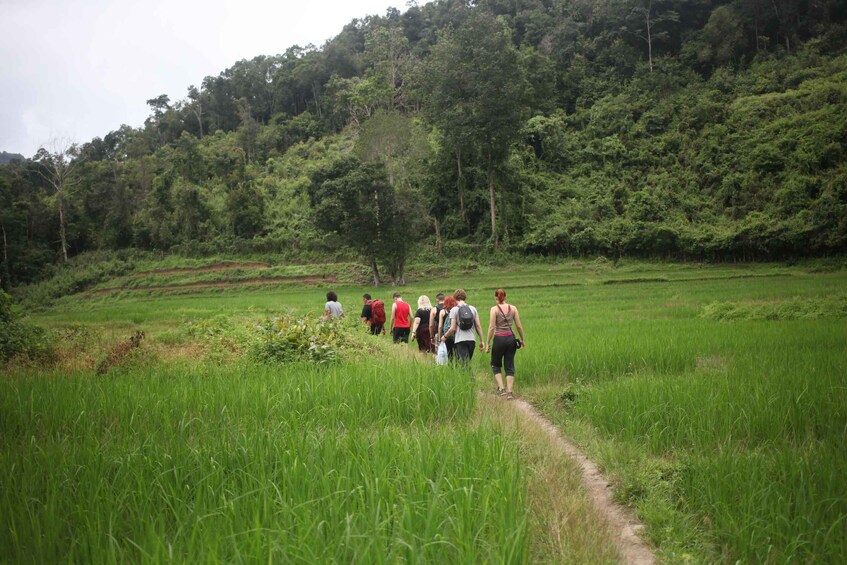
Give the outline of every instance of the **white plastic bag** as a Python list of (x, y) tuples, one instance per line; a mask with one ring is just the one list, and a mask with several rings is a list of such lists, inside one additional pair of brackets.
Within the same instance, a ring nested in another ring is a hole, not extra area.
[(448, 360), (448, 355), (446, 343), (441, 342), (437, 348), (436, 363), (439, 365), (445, 365)]

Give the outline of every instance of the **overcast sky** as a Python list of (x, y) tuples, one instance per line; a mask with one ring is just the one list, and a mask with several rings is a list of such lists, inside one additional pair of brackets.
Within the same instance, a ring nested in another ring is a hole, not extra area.
[(0, 150), (33, 157), (39, 146), (57, 138), (83, 143), (126, 124), (138, 128), (149, 114), (146, 100), (165, 93), (173, 100), (184, 99), (188, 85), (199, 85), (205, 76), (218, 74), (238, 60), (281, 53), (293, 45), (322, 45), (354, 18), (384, 14), (390, 6), (406, 11), (405, 0), (0, 0)]

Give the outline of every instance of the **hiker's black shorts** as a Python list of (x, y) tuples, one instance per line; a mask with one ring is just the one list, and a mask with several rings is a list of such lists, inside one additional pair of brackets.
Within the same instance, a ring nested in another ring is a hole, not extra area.
[(408, 343), (410, 334), (410, 329), (412, 328), (407, 327), (403, 328), (399, 328), (395, 327), (393, 331), (393, 343), (400, 343), (401, 341), (404, 343)]
[(455, 358), (455, 343), (454, 338), (455, 337), (451, 336), (444, 341), (446, 345), (448, 354), (448, 359), (451, 361)]
[(515, 370), (514, 361), (517, 348), (516, 339), (514, 335), (509, 335), (505, 336), (495, 336), (491, 348), (491, 366), (494, 374), (502, 374), (501, 368), (505, 363), (505, 374), (508, 376), (515, 376)]
[(476, 342), (473, 340), (469, 341), (455, 342), (455, 349), (456, 357), (463, 366), (467, 366), (472, 359), (475, 350)]
[(382, 324), (374, 324), (370, 326), (370, 330), (372, 335), (380, 335), (383, 331), (384, 325)]

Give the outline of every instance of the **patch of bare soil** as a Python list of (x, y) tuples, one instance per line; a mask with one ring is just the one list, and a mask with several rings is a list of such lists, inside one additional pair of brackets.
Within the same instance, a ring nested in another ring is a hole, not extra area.
[(188, 267), (167, 269), (144, 271), (137, 273), (143, 275), (163, 275), (184, 273), (191, 272), (201, 272), (218, 271), (236, 269), (264, 269), (270, 266), (265, 263), (246, 263), (237, 262), (233, 263), (222, 263), (201, 267)]
[(252, 278), (235, 281), (203, 282), (197, 282), (174, 285), (170, 285), (135, 287), (116, 287), (96, 290), (86, 293), (86, 297), (107, 295), (115, 292), (128, 291), (175, 291), (191, 289), (235, 288), (246, 286), (279, 283), (335, 282), (337, 278), (333, 275), (312, 275), (314, 276)]
[(516, 398), (512, 403), (519, 410), (525, 413), (547, 432), (551, 439), (569, 456), (576, 461), (581, 470), (583, 485), (601, 516), (611, 525), (615, 532), (615, 541), (624, 563), (639, 565), (651, 565), (656, 562), (654, 554), (648, 545), (641, 539), (640, 534), (644, 527), (628, 510), (613, 501), (609, 483), (594, 463), (581, 453), (575, 445), (563, 436), (555, 426), (540, 414), (529, 403)]

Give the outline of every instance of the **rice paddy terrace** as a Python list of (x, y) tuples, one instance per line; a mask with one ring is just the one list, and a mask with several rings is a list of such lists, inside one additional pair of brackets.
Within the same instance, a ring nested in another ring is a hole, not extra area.
[[(486, 354), (476, 353), (471, 373), (436, 365), (412, 346), (395, 346), (356, 327), (363, 291), (388, 301), (395, 288), (363, 286), (364, 274), (356, 265), (278, 266), (246, 262), (143, 265), (54, 300), (30, 319), (51, 330), (57, 354), (48, 364), (13, 359), (0, 382), (0, 561), (178, 561), (608, 563), (623, 560), (617, 532), (586, 492), (578, 463), (514, 403), (495, 398)], [(516, 391), (591, 460), (610, 482), (614, 500), (645, 525), (640, 533), (659, 562), (843, 562), (847, 557), (847, 498), (842, 484), (847, 465), (847, 271), (839, 265), (689, 265), (566, 261), (505, 267), (462, 267), (418, 273), (403, 290), (406, 300), (464, 287), (472, 304), (487, 312), (499, 287), (520, 310), (529, 343), (518, 353)], [(325, 331), (317, 320), (329, 289), (336, 291), (351, 320)], [(332, 355), (291, 359), (284, 348), (318, 336), (329, 344)]]

